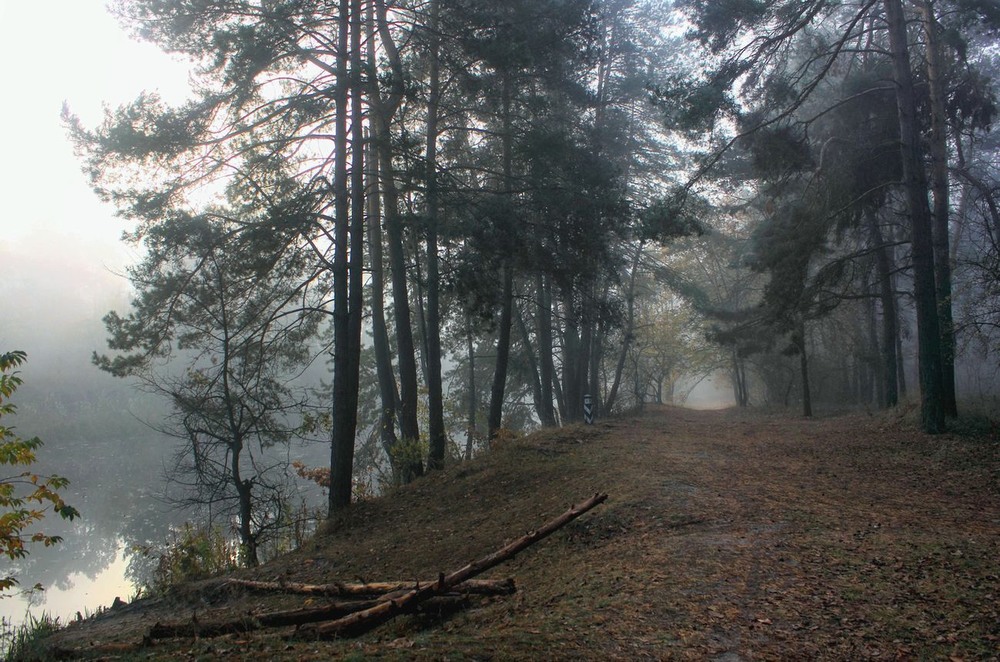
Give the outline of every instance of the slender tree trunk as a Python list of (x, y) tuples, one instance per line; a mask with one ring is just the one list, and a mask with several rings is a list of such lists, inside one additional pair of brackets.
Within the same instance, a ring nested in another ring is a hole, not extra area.
[[(398, 441), (396, 434), (396, 414), (399, 396), (394, 374), (384, 307), (385, 285), (381, 224), (381, 208), (379, 200), (378, 171), (377, 159), (370, 157), (367, 162), (370, 175), (368, 189), (369, 208), (368, 213), (368, 236), (371, 277), (370, 291), (372, 336), (381, 406), (379, 421), (379, 432), (381, 444), (392, 466), (394, 484), (401, 483), (401, 476), (395, 454), (395, 448)], [(373, 147), (369, 146), (369, 154), (374, 152)]]
[(645, 389), (642, 381), (642, 377), (640, 371), (640, 355), (638, 352), (633, 355), (633, 390), (636, 401), (636, 408), (639, 412), (643, 412), (645, 401)]
[(403, 98), (403, 74), (398, 52), (389, 32), (384, 0), (376, 0), (377, 22), (384, 56), (388, 59), (393, 73), (393, 89), (389, 103), (382, 102), (377, 91), (377, 78), (369, 81), (375, 91), (371, 98), (373, 138), (379, 155), (379, 168), (384, 205), (383, 209), (388, 249), (393, 309), (396, 325), (397, 357), (400, 380), (400, 405), (399, 416), (402, 441), (408, 449), (400, 459), (405, 465), (403, 479), (406, 483), (423, 473), (423, 464), (419, 456), (408, 450), (419, 442), (417, 364), (409, 303), (403, 227), (399, 209), (399, 195), (394, 176), (393, 156), (390, 138), (390, 119)]
[(896, 305), (890, 256), (873, 210), (867, 209), (865, 213), (874, 252), (879, 284), (879, 294), (882, 316), (882, 334), (881, 353), (884, 394), (880, 399), (889, 409), (898, 405), (897, 352), (897, 338), (898, 334)]
[(731, 354), (731, 369), (734, 392), (734, 396), (736, 400), (737, 406), (743, 408), (749, 406), (749, 396), (748, 391), (745, 365), (745, 361), (739, 357), (738, 352), (734, 347)]
[(527, 324), (524, 320), (524, 312), (519, 305), (515, 308), (517, 325), (521, 335), (523, 347), (523, 351), (529, 367), (529, 375), (536, 412), (541, 420), (543, 407), (541, 382), (539, 374), (539, 364), (536, 358)]
[(256, 536), (253, 531), (252, 518), (252, 479), (242, 479), (240, 465), (241, 452), (243, 448), (243, 442), (238, 436), (230, 443), (231, 455), (231, 475), (238, 499), (238, 527), (244, 564), (249, 567), (255, 567), (259, 565), (259, 561)]
[(424, 286), (425, 280), (421, 263), (421, 238), (415, 230), (408, 235), (411, 244), (409, 253), (412, 257), (411, 276), (409, 280), (411, 284), (411, 305), (416, 318), (415, 329), (416, 346), (421, 349), (416, 353), (419, 365), (419, 374), (426, 385), (429, 380), (427, 356), (428, 356), (426, 311)]
[(885, 377), (884, 364), (882, 360), (878, 335), (877, 304), (873, 285), (869, 282), (866, 288), (865, 312), (868, 341), (868, 367), (870, 387), (866, 403), (874, 402), (879, 409), (885, 409)]
[[(227, 454), (230, 458), (229, 476), (237, 493), (238, 515), (238, 527), (245, 565), (252, 567), (258, 565), (257, 542), (252, 523), (252, 479), (244, 480), (241, 473), (241, 458), (244, 445), (243, 408), (237, 403), (239, 396), (234, 393), (234, 387), (229, 378), (238, 361), (234, 356), (233, 340), (230, 334), (231, 327), (226, 294), (226, 280), (224, 274), (216, 261), (215, 282), (219, 303), (220, 327), (222, 331), (221, 348), (221, 382), (226, 421), (225, 425), (229, 436)], [(192, 441), (197, 440), (194, 434)]]
[(603, 321), (598, 324), (593, 343), (593, 351), (591, 357), (590, 391), (594, 396), (594, 415), (597, 416), (598, 411), (602, 412), (606, 411), (606, 390), (604, 386), (608, 384), (607, 373), (605, 362), (605, 341), (607, 337), (607, 324)]
[(582, 343), (580, 333), (581, 322), (571, 302), (564, 303), (563, 318), (563, 360), (562, 389), (565, 406), (564, 421), (575, 422), (582, 419), (582, 381), (579, 374), (579, 355), (582, 351), (581, 347)]
[(884, 0), (891, 47), (898, 109), (903, 172), (907, 204), (911, 225), (915, 304), (917, 316), (922, 429), (931, 434), (943, 432), (945, 415), (941, 352), (941, 338), (935, 287), (934, 251), (931, 216), (927, 198), (928, 190), (920, 148), (920, 136), (916, 116), (916, 104), (908, 50), (906, 26), (901, 0)]
[(498, 330), (497, 351), (491, 395), (488, 423), (489, 438), (493, 439), (501, 428), (503, 407), (509, 359), (513, 311), (513, 267), (508, 263), (502, 267), (502, 283), (500, 321)]
[(635, 289), (638, 269), (643, 251), (643, 241), (636, 246), (632, 262), (626, 299), (627, 304), (626, 317), (622, 346), (619, 352), (613, 381), (605, 406), (608, 411), (612, 410), (615, 404), (629, 350), (634, 340), (635, 298)]
[[(512, 322), (513, 318), (513, 266), (509, 257), (503, 260), (502, 277), (500, 322), (498, 332), (496, 359), (488, 420), (488, 435), (491, 440), (501, 428), (503, 407), (509, 361)], [(504, 74), (502, 80), (502, 162), (504, 195), (508, 208), (508, 213), (513, 213), (513, 132), (512, 109), (513, 85), (509, 74)]]
[(439, 294), (438, 219), (438, 193), (437, 164), (438, 114), (440, 91), (438, 22), (440, 8), (437, 0), (431, 0), (430, 13), (429, 93), (427, 113), (426, 140), (426, 201), (427, 223), (426, 234), (427, 266), (427, 327), (426, 331), (428, 399), (429, 406), (428, 419), (429, 450), (428, 469), (438, 469), (443, 467), (446, 441), (443, 408), (443, 391), (442, 387)]
[(467, 316), (467, 331), (466, 335), (468, 360), (468, 398), (467, 421), (467, 432), (465, 454), (465, 459), (469, 461), (472, 457), (473, 444), (477, 433), (477, 419), (478, 399), (475, 360), (475, 347), (471, 317)]
[[(335, 92), (336, 116), (335, 120), (334, 189), (335, 204), (334, 223), (335, 250), (333, 279), (334, 283), (334, 362), (331, 462), (331, 481), (329, 493), (329, 513), (349, 506), (352, 496), (352, 463), (355, 433), (350, 424), (350, 355), (349, 264), (348, 259), (350, 220), (350, 205), (347, 177), (348, 134), (347, 130), (349, 81), (348, 76), (348, 59), (338, 58), (336, 77), (338, 82)], [(340, 8), (338, 44), (344, 53), (349, 49), (349, 36), (351, 0), (341, 0)]]
[(958, 416), (956, 394), (954, 356), (955, 352), (955, 339), (952, 309), (952, 282), (949, 245), (950, 241), (950, 185), (948, 171), (948, 157), (944, 79), (944, 70), (933, 0), (923, 0), (917, 4), (922, 15), (926, 44), (926, 67), (931, 110), (931, 137), (930, 141), (931, 167), (931, 185), (934, 203), (933, 216), (933, 247), (935, 270), (935, 283), (941, 338), (941, 352), (944, 415), (953, 418)]
[[(559, 372), (554, 364), (553, 369), (552, 388), (558, 414), (558, 419), (557, 424), (562, 425), (569, 420), (569, 416)], [(561, 369), (565, 364), (566, 349), (565, 346), (565, 335), (562, 329), (555, 330), (561, 341), (559, 349), (562, 362)]]
[[(591, 337), (589, 357), (589, 382), (588, 391), (592, 398), (592, 411), (595, 418), (603, 412), (604, 401), (601, 386), (600, 368), (603, 361), (604, 348), (605, 326), (604, 322), (591, 322)], [(607, 291), (603, 300), (607, 301)]]
[[(348, 397), (346, 431), (353, 439), (356, 435), (358, 406), (360, 387), (360, 361), (362, 344), (364, 273), (364, 234), (366, 201), (365, 186), (365, 156), (366, 150), (364, 130), (362, 119), (365, 112), (363, 101), (362, 19), (362, 0), (351, 0), (351, 61), (350, 65), (351, 125), (351, 212), (349, 268), (349, 320), (347, 393)], [(342, 465), (353, 474), (354, 444), (343, 445)]]
[(539, 356), (539, 374), (541, 407), (539, 411), (540, 420), (543, 426), (554, 426), (556, 422), (553, 404), (553, 380), (554, 374), (552, 328), (552, 308), (551, 295), (549, 289), (549, 279), (540, 272), (536, 276), (536, 301), (537, 310), (536, 321)]
[[(896, 368), (898, 383), (899, 399), (905, 399), (907, 394), (906, 363), (903, 350), (903, 344), (901, 320), (902, 315), (898, 300), (896, 300), (896, 324), (897, 330), (895, 339), (896, 351)], [(895, 287), (893, 284), (893, 289), (895, 292)], [(895, 282), (895, 278), (893, 278), (893, 283)]]
[(750, 403), (746, 363), (745, 359), (737, 358), (736, 363), (740, 394), (740, 407), (748, 407)]
[[(970, 182), (963, 180), (962, 184), (958, 209), (956, 215), (956, 224), (953, 239), (950, 243), (949, 265), (953, 270), (957, 262), (958, 255), (969, 213), (969, 203), (972, 187)], [(961, 133), (956, 130), (954, 140), (958, 170), (964, 172), (966, 169), (965, 150), (962, 143)]]
[[(393, 310), (396, 326), (397, 359), (400, 375), (400, 425), (404, 444), (409, 446), (419, 442), (417, 365), (408, 295), (402, 223), (397, 209), (389, 211), (392, 206), (398, 203), (394, 184), (388, 187), (386, 177), (383, 173), (383, 194), (385, 201), (386, 231), (388, 242)], [(416, 457), (409, 457), (407, 452), (407, 480), (423, 474), (422, 462)], [(384, 174), (387, 163), (391, 161), (391, 157), (383, 153), (380, 157), (380, 169)]]
[(806, 327), (804, 321), (800, 320), (796, 331), (798, 348), (799, 348), (800, 372), (802, 388), (802, 395), (803, 415), (806, 417), (812, 417), (812, 407), (808, 363), (806, 335)]
[[(367, 149), (368, 157), (366, 164), (369, 177), (367, 193), (369, 202), (368, 217), (369, 254), (371, 274), (371, 316), (372, 336), (381, 406), (379, 425), (380, 441), (392, 468), (393, 484), (401, 484), (404, 474), (397, 457), (396, 419), (400, 398), (393, 370), (392, 357), (385, 313), (385, 273), (384, 268), (380, 174), (375, 142), (370, 140)], [(367, 7), (368, 73), (370, 79), (375, 80), (377, 55), (375, 11), (374, 4), (370, 2)], [(379, 93), (375, 90), (368, 96), (373, 99)]]
[[(248, 567), (258, 567), (260, 562), (256, 537), (252, 530), (252, 482), (248, 480), (240, 480), (237, 474), (235, 482), (238, 496), (239, 508), (239, 530), (243, 563)], [(234, 462), (238, 460), (234, 456)]]
[(579, 384), (574, 388), (578, 392), (579, 406), (578, 404), (580, 414), (578, 420), (583, 420), (583, 401), (589, 387), (589, 376), (590, 358), (594, 337), (594, 325), (590, 318), (589, 306), (585, 303), (581, 323), (581, 341), (576, 359), (577, 363), (576, 376)]

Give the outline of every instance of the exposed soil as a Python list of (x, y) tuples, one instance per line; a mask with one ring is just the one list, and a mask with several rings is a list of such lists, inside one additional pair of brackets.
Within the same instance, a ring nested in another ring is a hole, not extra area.
[(242, 614), (322, 604), (323, 599), (249, 593), (210, 582), (185, 586), (167, 596), (142, 600), (70, 626), (49, 640), (50, 647), (88, 657), (143, 659), (591, 659), (596, 660), (689, 659), (726, 661), (761, 659), (1000, 659), (1000, 446), (995, 439), (922, 435), (896, 416), (853, 415), (809, 420), (735, 412), (701, 412), (664, 407), (638, 416), (549, 431), (507, 443), (481, 459), (449, 468), (385, 498), (357, 505), (310, 545), (240, 577), (313, 583), (434, 577), (486, 554), (598, 491), (611, 495), (604, 504), (487, 575), (517, 579), (516, 595), (474, 599), (472, 607), (449, 617), (404, 616), (356, 640), (323, 642), (288, 639), (292, 627), (238, 636), (142, 642), (153, 623), (227, 620)]

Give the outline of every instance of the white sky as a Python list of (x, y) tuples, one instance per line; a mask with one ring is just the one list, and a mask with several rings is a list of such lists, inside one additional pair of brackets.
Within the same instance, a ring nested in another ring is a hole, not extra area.
[(167, 100), (182, 101), (187, 87), (187, 68), (150, 45), (131, 41), (105, 9), (105, 0), (48, 0), (44, 2), (0, 0), (0, 78), (4, 99), (0, 106), (0, 128), (3, 136), (0, 163), (0, 248), (34, 251), (52, 247), (88, 254), (105, 266), (117, 268), (128, 259), (118, 240), (125, 225), (92, 193), (69, 144), (59, 116), (63, 102), (90, 127), (101, 121), (103, 104), (114, 106), (132, 100), (141, 90), (158, 90)]

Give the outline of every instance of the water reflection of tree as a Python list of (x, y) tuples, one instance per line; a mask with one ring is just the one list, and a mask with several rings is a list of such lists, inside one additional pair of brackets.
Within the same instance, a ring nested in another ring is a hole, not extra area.
[[(127, 546), (133, 541), (158, 540), (165, 536), (171, 522), (182, 519), (183, 513), (171, 513), (162, 500), (162, 468), (171, 445), (143, 421), (159, 416), (158, 404), (122, 384), (113, 383), (91, 368), (91, 372), (36, 373), (31, 388), (26, 388), (19, 424), (45, 438), (48, 452), (39, 466), (44, 471), (69, 476), (71, 483), (64, 494), (80, 509), (82, 517), (72, 522), (52, 522), (53, 533), (64, 537), (61, 545), (41, 549), (14, 564), (23, 586), (41, 583), (45, 588), (73, 589), (72, 575), (79, 573), (93, 580), (114, 561), (124, 540)], [(30, 601), (44, 603), (44, 592), (33, 595)]]
[[(167, 503), (165, 474), (179, 442), (154, 430), (170, 409), (163, 401), (99, 371), (88, 361), (93, 350), (104, 342), (100, 334), (79, 333), (88, 324), (74, 323), (72, 328), (48, 327), (47, 337), (38, 339), (46, 347), (33, 350), (38, 359), (25, 366), (25, 384), (19, 391), (18, 426), (45, 440), (45, 454), (39, 458), (38, 471), (66, 476), (71, 482), (65, 492), (66, 500), (79, 508), (82, 516), (71, 523), (53, 520), (52, 533), (65, 538), (59, 546), (37, 549), (13, 566), (24, 587), (39, 583), (50, 589), (72, 590), (76, 572), (93, 580), (109, 567), (123, 550), (129, 560), (140, 555), (135, 550), (162, 550), (171, 538), (171, 531), (196, 515)], [(319, 505), (325, 501), (315, 486), (300, 480), (288, 487), (289, 503)], [(311, 466), (328, 461), (328, 444), (290, 448), (293, 457)], [(17, 346), (35, 347), (20, 326), (22, 320), (14, 316), (0, 326)], [(149, 557), (136, 562), (136, 572), (126, 574), (137, 586), (148, 576)], [(45, 592), (37, 592), (28, 601), (44, 606)], [(97, 308), (90, 315), (96, 329), (101, 327)], [(81, 603), (80, 610), (97, 606)]]
[[(198, 514), (178, 508), (166, 498), (166, 471), (179, 442), (156, 431), (150, 426), (164, 416), (164, 407), (157, 399), (109, 378), (90, 366), (90, 373), (53, 375), (37, 370), (23, 389), (17, 424), (45, 439), (47, 452), (38, 465), (41, 471), (69, 476), (71, 483), (64, 493), (68, 501), (79, 507), (83, 517), (72, 522), (53, 521), (52, 533), (65, 538), (59, 546), (38, 549), (14, 566), (24, 586), (42, 583), (45, 588), (72, 590), (74, 573), (93, 579), (104, 572), (123, 551), (128, 560), (127, 578), (138, 587), (148, 582), (159, 555), (172, 539), (172, 531)], [(287, 503), (317, 508), (325, 499), (313, 484), (300, 480), (286, 486)], [(292, 448), (293, 457), (311, 465), (323, 462), (329, 450), (325, 444)], [(29, 595), (29, 602), (35, 606), (45, 606), (45, 592)], [(280, 461), (290, 464), (285, 446)]]

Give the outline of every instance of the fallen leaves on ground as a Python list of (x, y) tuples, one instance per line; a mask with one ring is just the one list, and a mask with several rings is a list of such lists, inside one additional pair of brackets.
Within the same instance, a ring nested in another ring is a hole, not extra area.
[[(1000, 450), (995, 440), (920, 433), (896, 415), (850, 415), (809, 420), (739, 411), (700, 412), (662, 406), (643, 415), (543, 432), (504, 444), (492, 454), (442, 471), (379, 500), (358, 504), (309, 547), (277, 559), (241, 577), (311, 583), (426, 577), (454, 569), (558, 514), (577, 498), (600, 491), (612, 495), (606, 504), (495, 571), (517, 578), (517, 595), (486, 599), (447, 620), (405, 619), (353, 642), (288, 644), (278, 632), (199, 645), (179, 641), (145, 649), (143, 654), (169, 659), (180, 651), (255, 651), (271, 659), (323, 659), (352, 656), (381, 659), (717, 659), (721, 660), (878, 659), (997, 659), (1000, 636)], [(141, 643), (143, 630), (154, 622), (197, 611), (199, 618), (294, 606), (288, 597), (233, 593), (207, 611), (196, 586), (128, 610), (75, 625), (54, 637), (60, 645), (81, 648), (95, 641)]]

